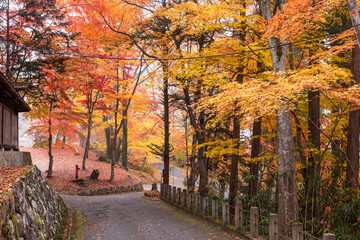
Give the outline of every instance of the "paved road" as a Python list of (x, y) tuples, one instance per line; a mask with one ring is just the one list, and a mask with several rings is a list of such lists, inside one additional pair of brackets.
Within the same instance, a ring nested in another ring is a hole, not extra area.
[(145, 240), (166, 239), (183, 240), (194, 239), (198, 240), (205, 239), (217, 239), (221, 240), (234, 239), (234, 237), (215, 226), (191, 214), (186, 213), (181, 210), (161, 201), (151, 201), (142, 198), (143, 193), (130, 193), (126, 194), (88, 197), (89, 196), (74, 196), (66, 195), (62, 196), (65, 202), (70, 208), (78, 210), (83, 214), (86, 220), (84, 232), (84, 239), (128, 240)]
[[(186, 187), (183, 183), (184, 178), (185, 180), (186, 171), (175, 167), (171, 167), (170, 165), (170, 171), (169, 175), (170, 184), (173, 185), (178, 186), (176, 187), (186, 188)], [(156, 167), (159, 171), (161, 175), (164, 168), (164, 164), (161, 162), (157, 162), (152, 164), (151, 165)]]

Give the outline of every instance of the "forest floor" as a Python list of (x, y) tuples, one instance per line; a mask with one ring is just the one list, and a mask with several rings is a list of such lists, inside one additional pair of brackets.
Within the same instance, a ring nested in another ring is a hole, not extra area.
[[(159, 174), (154, 174), (156, 179), (145, 172), (129, 169), (128, 172), (119, 166), (115, 165), (115, 178), (113, 183), (109, 183), (111, 169), (109, 163), (98, 161), (95, 153), (90, 152), (89, 157), (86, 162), (86, 170), (81, 169), (82, 164), (83, 148), (77, 147), (75, 152), (69, 149), (53, 148), (53, 158), (54, 158), (52, 178), (47, 179), (56, 191), (66, 194), (76, 194), (82, 190), (91, 189), (96, 189), (134, 184), (141, 182), (144, 184), (150, 184), (159, 181)], [(47, 176), (47, 172), (49, 161), (48, 152), (48, 148), (22, 148), (21, 151), (26, 151), (31, 153), (33, 165), (35, 165), (43, 172), (44, 176)], [(85, 179), (89, 177), (94, 169), (100, 170), (99, 180), (91, 180), (89, 187), (83, 187), (71, 182), (71, 181), (75, 179), (75, 168), (76, 164), (80, 166), (79, 174), (79, 178)]]

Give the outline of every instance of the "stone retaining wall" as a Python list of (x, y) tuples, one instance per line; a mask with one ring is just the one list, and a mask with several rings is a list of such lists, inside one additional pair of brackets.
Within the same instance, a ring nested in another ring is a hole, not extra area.
[(32, 161), (31, 156), (29, 152), (9, 151), (1, 151), (0, 149), (0, 168), (5, 167), (9, 167), (13, 166), (17, 167), (26, 166), (32, 165)]
[(111, 187), (99, 189), (92, 189), (84, 190), (79, 193), (79, 195), (85, 196), (104, 195), (112, 194), (116, 193), (135, 192), (139, 191), (143, 191), (143, 187), (141, 183), (137, 183), (139, 184), (135, 184), (127, 186), (121, 186)]
[(13, 187), (12, 195), (1, 203), (1, 214), (0, 218), (1, 222), (1, 239), (29, 239), (33, 240), (44, 239), (61, 239), (61, 235), (62, 231), (61, 227), (61, 223), (65, 218), (67, 214), (67, 209), (62, 199), (52, 188), (39, 169), (35, 166), (27, 171)]

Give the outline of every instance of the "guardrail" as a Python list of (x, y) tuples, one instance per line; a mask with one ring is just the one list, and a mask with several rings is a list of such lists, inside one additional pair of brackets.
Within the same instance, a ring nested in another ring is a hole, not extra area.
[(177, 188), (171, 185), (161, 184), (160, 191), (160, 197), (165, 200), (191, 210), (206, 217), (210, 217), (214, 221), (221, 221), (224, 226), (232, 226), (237, 230), (246, 231), (251, 238), (256, 238), (260, 235), (269, 237), (269, 240), (278, 240), (282, 239), (295, 240), (335, 240), (335, 235), (330, 233), (323, 234), (322, 238), (315, 237), (304, 231), (302, 223), (296, 223), (289, 225), (278, 222), (278, 214), (272, 213), (267, 217), (260, 215), (258, 207), (252, 207), (248, 210), (244, 209), (241, 202), (236, 203), (235, 206), (230, 206), (229, 202), (224, 199), (211, 198), (207, 196), (201, 197), (199, 193), (192, 192), (188, 193), (186, 189)]

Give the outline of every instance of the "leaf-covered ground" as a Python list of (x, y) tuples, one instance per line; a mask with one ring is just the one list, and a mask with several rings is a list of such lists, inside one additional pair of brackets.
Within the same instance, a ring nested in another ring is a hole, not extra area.
[[(141, 172), (137, 174), (131, 171), (131, 175), (119, 166), (115, 166), (115, 178), (113, 183), (109, 183), (110, 171), (111, 171), (109, 163), (98, 161), (95, 154), (90, 152), (89, 157), (86, 162), (86, 170), (79, 169), (79, 178), (87, 179), (95, 168), (100, 171), (99, 180), (91, 180), (89, 187), (82, 187), (70, 181), (75, 179), (75, 167), (77, 163), (81, 169), (82, 163), (83, 150), (81, 148), (77, 148), (78, 156), (72, 150), (58, 148), (54, 148), (53, 151), (54, 160), (53, 171), (53, 177), (48, 179), (54, 189), (60, 192), (68, 194), (75, 194), (81, 190), (90, 189), (96, 189), (115, 186), (129, 185), (143, 181), (150, 181), (151, 177), (145, 173)], [(38, 167), (46, 177), (49, 162), (48, 151), (47, 149), (41, 149), (25, 148), (20, 150), (31, 152), (33, 164), (38, 166)]]
[(21, 176), (23, 176), (25, 171), (31, 168), (31, 167), (27, 166), (29, 167), (6, 167), (0, 168), (0, 201), (1, 201), (8, 197), (14, 184), (16, 183)]

